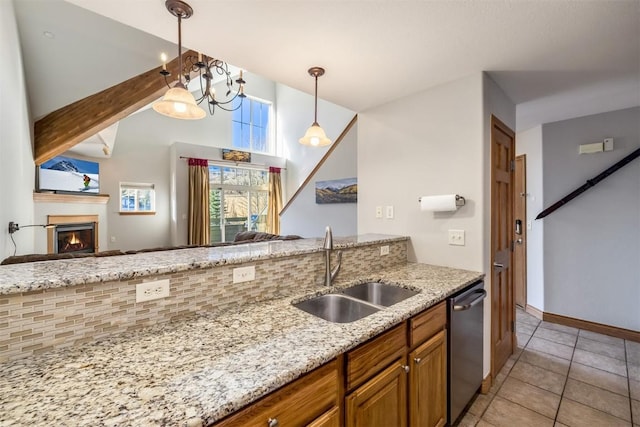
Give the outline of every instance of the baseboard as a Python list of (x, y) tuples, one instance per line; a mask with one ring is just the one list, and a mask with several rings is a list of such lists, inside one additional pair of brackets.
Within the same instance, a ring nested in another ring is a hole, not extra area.
[(525, 308), (525, 312), (526, 312), (539, 319), (539, 320), (543, 320), (544, 313), (540, 310), (528, 304), (527, 304)]
[[(584, 320), (578, 319), (556, 314), (546, 312), (542, 312), (542, 320), (567, 326), (573, 327), (628, 340), (640, 342), (640, 332), (636, 331)], [(529, 307), (527, 305), (527, 313)]]
[(481, 390), (480, 390), (482, 394), (488, 394), (491, 388), (492, 384), (492, 377), (490, 372), (482, 381)]

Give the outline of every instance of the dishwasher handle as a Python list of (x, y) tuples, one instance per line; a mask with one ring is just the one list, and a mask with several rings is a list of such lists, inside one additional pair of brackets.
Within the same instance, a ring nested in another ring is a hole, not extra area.
[(453, 304), (453, 311), (462, 311), (467, 310), (476, 305), (480, 303), (487, 295), (486, 290), (482, 289), (478, 289), (470, 295), (480, 295), (470, 301), (466, 299), (460, 304)]

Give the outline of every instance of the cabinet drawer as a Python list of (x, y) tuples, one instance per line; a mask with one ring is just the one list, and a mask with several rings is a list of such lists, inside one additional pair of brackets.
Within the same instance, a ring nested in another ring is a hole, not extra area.
[(446, 302), (444, 301), (437, 305), (415, 316), (409, 320), (409, 326), (410, 330), (409, 337), (409, 346), (412, 348), (418, 345), (434, 335), (441, 330), (446, 328)]
[(395, 360), (405, 355), (406, 349), (406, 321), (396, 327), (347, 353), (347, 366), (346, 373), (347, 389), (351, 390), (359, 385), (383, 369)]
[(339, 388), (339, 376), (337, 359), (311, 372), (223, 420), (214, 426), (219, 427), (264, 427), (268, 425), (270, 419), (276, 420), (280, 426), (292, 426), (307, 425), (335, 406), (339, 406), (338, 398)]

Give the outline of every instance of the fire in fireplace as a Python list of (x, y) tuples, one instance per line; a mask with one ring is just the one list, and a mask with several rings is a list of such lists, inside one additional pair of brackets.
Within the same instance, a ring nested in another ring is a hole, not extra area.
[(55, 253), (91, 253), (95, 252), (95, 223), (72, 224), (65, 224), (57, 225), (55, 231)]

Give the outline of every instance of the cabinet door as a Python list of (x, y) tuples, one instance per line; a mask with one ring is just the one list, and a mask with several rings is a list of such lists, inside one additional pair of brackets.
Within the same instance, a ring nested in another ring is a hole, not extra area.
[(341, 423), (340, 422), (340, 411), (338, 407), (334, 407), (326, 412), (316, 419), (306, 426), (308, 427), (340, 427)]
[(409, 390), (409, 414), (411, 427), (427, 427), (442, 426), (446, 425), (447, 401), (447, 388), (446, 377), (447, 369), (446, 346), (446, 330), (443, 330), (421, 345), (409, 354), (410, 373)]
[(405, 427), (407, 423), (407, 375), (403, 359), (400, 359), (353, 391), (346, 399), (346, 427)]

